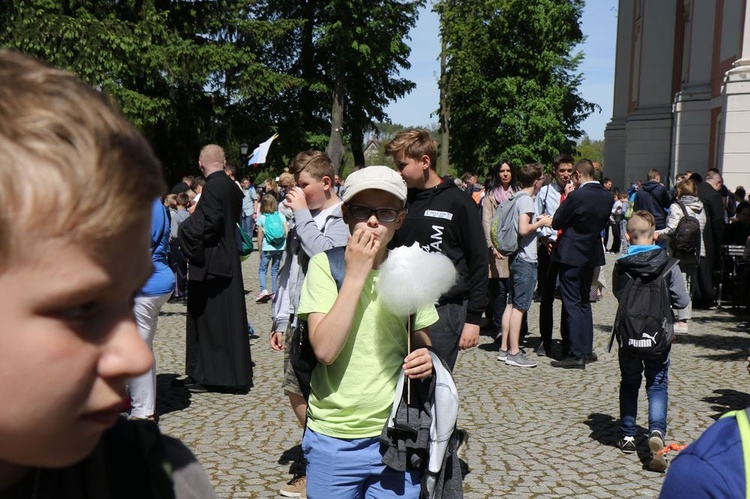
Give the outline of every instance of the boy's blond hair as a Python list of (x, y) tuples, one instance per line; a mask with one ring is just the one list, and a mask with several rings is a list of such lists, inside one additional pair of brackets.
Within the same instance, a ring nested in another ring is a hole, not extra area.
[(637, 238), (647, 237), (652, 239), (655, 231), (655, 220), (652, 214), (645, 210), (639, 210), (634, 212), (627, 224), (627, 232), (631, 239), (631, 241)]
[(307, 171), (310, 176), (319, 181), (327, 176), (333, 182), (335, 172), (331, 161), (327, 154), (321, 151), (312, 150), (308, 150), (298, 153), (295, 157), (289, 169), (290, 173), (294, 175), (295, 181), (298, 181), (299, 175), (302, 171)]
[(422, 129), (410, 129), (398, 133), (385, 147), (386, 154), (393, 156), (401, 151), (407, 157), (418, 161), (423, 156), (428, 156), (430, 160), (430, 167), (436, 169), (437, 143), (428, 130)]
[(73, 75), (16, 52), (0, 50), (0, 169), (5, 179), (0, 185), (0, 271), (5, 270), (33, 241), (42, 238), (65, 237), (96, 256), (97, 243), (121, 233), (150, 214), (153, 201), (165, 190), (160, 165), (147, 142), (113, 107), (105, 96), (84, 84)]

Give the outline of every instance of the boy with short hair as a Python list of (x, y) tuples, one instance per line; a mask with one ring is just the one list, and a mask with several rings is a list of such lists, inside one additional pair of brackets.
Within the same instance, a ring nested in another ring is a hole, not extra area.
[(431, 339), (434, 347), (453, 371), (460, 350), (465, 350), (477, 346), (482, 318), (487, 302), (488, 272), (488, 257), (482, 225), (477, 213), (477, 207), (470, 197), (460, 190), (452, 179), (440, 177), (436, 170), (437, 144), (428, 131), (423, 129), (401, 131), (385, 146), (386, 153), (391, 155), (409, 190), (407, 206), (408, 210), (403, 226), (397, 233), (391, 247), (410, 246), (417, 241), (424, 251), (441, 253), (450, 258), (457, 270), (458, 278), (455, 286), (439, 299), (437, 308), (440, 319), (431, 330)]
[[(665, 471), (667, 464), (664, 455), (656, 453), (663, 448), (667, 428), (668, 372), (670, 364), (670, 346), (656, 359), (644, 359), (625, 353), (621, 348), (618, 353), (621, 374), (620, 395), (621, 438), (618, 445), (623, 453), (634, 453), (636, 449), (635, 441), (638, 394), (641, 383), (641, 375), (645, 371), (649, 410), (649, 429), (648, 443), (651, 453), (649, 468), (654, 471)], [(665, 270), (672, 260), (663, 249), (654, 244), (655, 238), (655, 220), (652, 214), (645, 210), (639, 210), (633, 214), (627, 224), (627, 232), (630, 243), (627, 254), (617, 260), (613, 273), (613, 285), (618, 301), (622, 299), (622, 293), (629, 280), (635, 278), (655, 279)], [(678, 309), (685, 308), (690, 300), (679, 267), (675, 265), (665, 276), (667, 282), (672, 307)], [(623, 310), (623, 314), (628, 314), (628, 310)]]
[(411, 336), (412, 352), (407, 351), (407, 317), (394, 315), (383, 306), (376, 289), (378, 270), (387, 257), (389, 243), (405, 219), (406, 185), (396, 172), (385, 166), (370, 166), (349, 175), (343, 192), (344, 218), (352, 234), (345, 253), (346, 272), (339, 292), (330, 269), (328, 254), (319, 254), (311, 258), (300, 301), (299, 314), (308, 321), (309, 339), (319, 363), (312, 372), (307, 427), (302, 446), (308, 462), (307, 489), (311, 497), (381, 497), (392, 496), (420, 498), (420, 477), (417, 471), (397, 471), (382, 463), (380, 435), (390, 413), (402, 368), (410, 379), (428, 378), (432, 372), (432, 359), (426, 347), (430, 345), (428, 329), (438, 318), (434, 305), (420, 307), (415, 314)]
[(523, 189), (512, 197), (517, 197), (514, 207), (518, 228), (518, 251), (511, 257), (510, 268), (510, 299), (503, 315), (503, 323), (508, 327), (503, 327), (502, 343), (497, 358), (507, 365), (519, 367), (536, 367), (537, 363), (531, 360), (520, 350), (519, 341), (523, 318), (530, 306), (537, 278), (537, 229), (551, 226), (552, 217), (546, 213), (537, 217), (533, 197), (537, 195), (543, 183), (543, 168), (540, 163), (526, 165), (517, 171), (516, 178)]
[(152, 203), (165, 190), (158, 161), (144, 138), (114, 110), (106, 97), (66, 73), (14, 52), (0, 51), (0, 170), (14, 180), (0, 184), (3, 211), (0, 217), (0, 341), (0, 396), (4, 402), (0, 410), (0, 497), (147, 497), (174, 492), (177, 497), (215, 497), (207, 478), (190, 451), (176, 440), (162, 436), (153, 421), (125, 421), (119, 414), (126, 408), (128, 379), (141, 375), (153, 365), (152, 355), (135, 326), (132, 300), (153, 272), (149, 231)]
[[(331, 248), (346, 245), (349, 235), (349, 230), (342, 217), (341, 203), (333, 187), (334, 170), (331, 161), (324, 152), (310, 150), (297, 153), (290, 168), (297, 186), (288, 190), (283, 205), (293, 212), (285, 251), (278, 277), (277, 292), (273, 302), (272, 329), (270, 336), (271, 347), (276, 351), (284, 350), (284, 373), (282, 388), (289, 398), (291, 405), (300, 424), (304, 426), (308, 403), (303, 396), (289, 359), (292, 334), (297, 323), (297, 311), (303, 282), (310, 258), (315, 255)], [(305, 479), (298, 472), (281, 491), (282, 495), (294, 497), (305, 492)]]

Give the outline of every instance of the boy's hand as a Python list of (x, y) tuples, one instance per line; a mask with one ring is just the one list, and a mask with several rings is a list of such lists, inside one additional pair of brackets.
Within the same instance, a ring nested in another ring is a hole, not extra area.
[(308, 208), (308, 206), (304, 192), (301, 188), (297, 187), (292, 188), (294, 189), (290, 189), (285, 198), (285, 202), (286, 206), (290, 208), (295, 213), (299, 210)]
[(276, 351), (282, 351), (284, 348), (284, 331), (272, 331), (270, 334), (270, 344), (272, 349)]
[(575, 190), (575, 186), (572, 181), (571, 181), (567, 183), (564, 189), (565, 195), (567, 196), (572, 192)]
[(380, 247), (380, 241), (371, 233), (358, 228), (350, 237), (345, 251), (346, 274), (356, 276), (365, 279), (373, 267), (375, 257)]
[(426, 378), (432, 375), (433, 366), (432, 362), (432, 358), (427, 348), (420, 348), (413, 351), (405, 358), (403, 368), (406, 375), (411, 379), (419, 379)]
[(542, 214), (537, 218), (537, 222), (541, 224), (539, 225), (545, 227), (550, 227), (552, 223), (552, 219), (553, 220), (551, 216), (547, 214)]
[(480, 331), (480, 326), (475, 324), (465, 323), (463, 328), (459, 342), (459, 350), (466, 350), (477, 346), (479, 341)]

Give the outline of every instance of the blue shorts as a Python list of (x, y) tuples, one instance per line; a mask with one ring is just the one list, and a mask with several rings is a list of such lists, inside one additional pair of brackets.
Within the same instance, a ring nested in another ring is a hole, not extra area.
[(384, 449), (377, 437), (354, 439), (340, 439), (314, 432), (307, 428), (302, 441), (302, 450), (307, 461), (307, 496), (311, 499), (348, 499), (396, 497), (418, 499), (421, 491), (421, 474), (417, 472), (401, 472), (388, 467), (381, 462)]
[(514, 309), (528, 311), (532, 301), (533, 293), (537, 278), (537, 262), (528, 262), (516, 256), (512, 261), (510, 267), (510, 302)]

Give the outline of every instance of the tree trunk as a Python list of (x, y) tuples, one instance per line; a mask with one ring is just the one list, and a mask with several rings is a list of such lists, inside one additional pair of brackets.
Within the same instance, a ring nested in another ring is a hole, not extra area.
[[(449, 78), (447, 72), (447, 67), (445, 39), (441, 39), (441, 63), (440, 86), (440, 133), (441, 137), (440, 152), (440, 175), (444, 176), (448, 175), (449, 156), (449, 130), (450, 114), (449, 93)], [(442, 29), (446, 29), (444, 25)]]
[[(331, 130), (329, 142), (326, 148), (326, 152), (331, 159), (334, 169), (337, 173), (340, 171), (341, 163), (343, 156), (343, 128), (346, 85), (346, 61), (345, 52), (341, 38), (336, 47), (335, 76), (331, 120)], [(346, 13), (342, 13), (342, 24), (345, 30), (348, 25), (348, 17)]]
[[(314, 6), (312, 0), (303, 0), (301, 5), (304, 22), (302, 32), (300, 52), (301, 68), (302, 73), (301, 77), (305, 82), (301, 89), (299, 103), (300, 117), (299, 124), (300, 130), (299, 137), (303, 136), (305, 131), (313, 129), (313, 125), (315, 113), (315, 100), (309, 86), (314, 82), (316, 75), (314, 56), (313, 27), (314, 23)], [(308, 144), (304, 144), (300, 143), (300, 149), (308, 147)]]
[(361, 166), (365, 166), (364, 145), (364, 136), (361, 127), (354, 125), (350, 135), (350, 146), (355, 167)]

